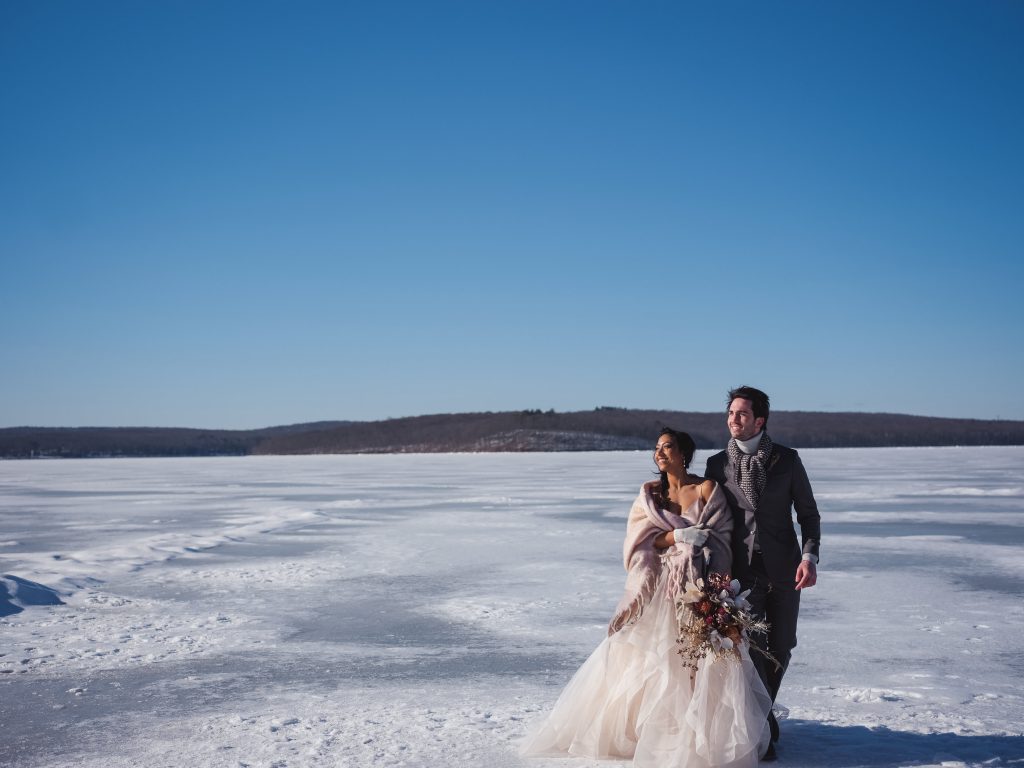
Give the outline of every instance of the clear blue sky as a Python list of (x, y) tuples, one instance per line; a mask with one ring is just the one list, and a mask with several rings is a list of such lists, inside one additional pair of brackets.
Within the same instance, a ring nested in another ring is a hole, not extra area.
[(724, 411), (724, 391), (745, 382), (767, 389), (778, 409), (887, 411), (976, 418), (1024, 418), (1024, 4), (1017, 2), (742, 3), (519, 0), (512, 2), (0, 2), (0, 425), (130, 425), (248, 427), (326, 419), (366, 419), (454, 411), (613, 406)]

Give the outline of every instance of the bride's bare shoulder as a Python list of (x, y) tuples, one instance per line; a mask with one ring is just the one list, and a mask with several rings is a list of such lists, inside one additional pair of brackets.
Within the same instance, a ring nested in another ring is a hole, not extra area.
[(700, 478), (701, 485), (700, 486), (701, 494), (702, 498), (706, 500), (709, 499), (717, 486), (717, 484), (713, 479), (707, 478)]

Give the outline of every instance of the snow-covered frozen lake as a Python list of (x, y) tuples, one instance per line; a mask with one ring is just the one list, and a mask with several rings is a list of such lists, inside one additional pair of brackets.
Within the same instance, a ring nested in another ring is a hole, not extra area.
[[(597, 762), (518, 759), (515, 744), (599, 641), (622, 588), (621, 541), (629, 504), (654, 467), (645, 453), (332, 456), (0, 462), (0, 572), (58, 589), (66, 605), (33, 605), (0, 619), (0, 765), (30, 766), (366, 766), (585, 768)], [(788, 766), (1024, 766), (1024, 447), (802, 450), (824, 519), (820, 584), (804, 594), (798, 647), (778, 701), (789, 710), (780, 745), (780, 764)]]

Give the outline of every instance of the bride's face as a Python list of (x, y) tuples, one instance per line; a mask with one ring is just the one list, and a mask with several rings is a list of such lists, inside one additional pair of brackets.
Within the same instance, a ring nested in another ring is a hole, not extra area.
[(654, 460), (660, 471), (675, 474), (685, 474), (685, 466), (682, 454), (672, 435), (662, 435), (659, 439), (654, 452)]

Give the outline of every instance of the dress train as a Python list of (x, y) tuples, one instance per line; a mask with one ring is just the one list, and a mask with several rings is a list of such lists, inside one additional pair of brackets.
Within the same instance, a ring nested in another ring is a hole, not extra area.
[(700, 660), (695, 674), (684, 667), (676, 645), (677, 626), (673, 599), (668, 595), (667, 578), (663, 572), (651, 601), (637, 622), (604, 639), (566, 686), (548, 717), (526, 741), (522, 753), (534, 756), (566, 756), (632, 760), (635, 768), (755, 768), (770, 739), (766, 718), (772, 703), (743, 644), (736, 652), (716, 658), (712, 653)]

